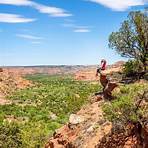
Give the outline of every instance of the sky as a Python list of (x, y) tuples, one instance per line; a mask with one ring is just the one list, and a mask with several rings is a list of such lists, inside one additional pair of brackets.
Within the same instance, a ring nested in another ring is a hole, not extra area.
[(106, 59), (109, 64), (111, 64), (119, 60), (127, 60), (122, 58), (113, 50), (108, 48), (108, 38), (112, 31), (118, 31), (121, 24), (127, 18), (128, 12), (136, 10), (142, 10), (148, 6), (148, 0), (0, 0), (0, 66), (18, 66), (41, 65), (87, 65), (98, 64), (101, 59)]

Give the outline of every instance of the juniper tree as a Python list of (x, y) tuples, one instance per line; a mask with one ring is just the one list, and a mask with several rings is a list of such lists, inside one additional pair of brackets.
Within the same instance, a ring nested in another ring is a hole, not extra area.
[(117, 32), (112, 32), (110, 36), (109, 37), (109, 47), (116, 50), (117, 52), (118, 53), (123, 57), (134, 59), (138, 61), (142, 64), (143, 69), (146, 73), (148, 58), (148, 15), (147, 11), (143, 12), (137, 11), (133, 12), (130, 12), (128, 16), (128, 19), (123, 22), (120, 28)]

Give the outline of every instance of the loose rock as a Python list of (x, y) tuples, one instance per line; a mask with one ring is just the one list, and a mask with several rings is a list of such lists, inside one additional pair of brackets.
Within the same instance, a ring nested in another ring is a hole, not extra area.
[(84, 122), (84, 117), (79, 115), (73, 114), (71, 114), (69, 118), (69, 123), (74, 125), (79, 124), (83, 122)]

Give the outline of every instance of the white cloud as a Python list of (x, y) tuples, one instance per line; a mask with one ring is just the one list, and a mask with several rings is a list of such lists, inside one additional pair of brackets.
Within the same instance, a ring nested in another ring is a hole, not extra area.
[(91, 31), (88, 29), (82, 28), (80, 29), (75, 29), (74, 32), (79, 33), (86, 33)]
[(41, 44), (41, 42), (39, 41), (34, 41), (30, 43), (34, 44)]
[[(91, 32), (91, 30), (89, 30), (93, 27), (91, 26), (83, 26), (77, 25), (73, 23), (70, 21), (70, 24), (69, 22), (67, 23), (62, 24), (63, 27), (72, 28), (73, 30), (73, 32), (81, 32), (82, 33), (87, 32)], [(66, 20), (66, 22), (67, 22), (67, 21)]]
[(69, 13), (68, 13), (54, 13), (50, 15), (53, 17), (68, 17), (73, 15)]
[(28, 0), (1, 0), (0, 3), (1, 4), (17, 5), (20, 6), (29, 6), (37, 10), (41, 13), (44, 13), (49, 15), (53, 17), (67, 17), (73, 15), (69, 13), (63, 9), (55, 7), (48, 6), (44, 5)]
[(91, 26), (83, 26), (77, 25), (73, 23), (65, 23), (61, 25), (64, 27), (78, 29), (89, 29), (93, 27)]
[(9, 23), (24, 23), (31, 22), (35, 21), (35, 19), (29, 18), (24, 18), (23, 16), (14, 14), (4, 13), (0, 13), (0, 22)]
[(25, 0), (1, 0), (0, 3), (1, 4), (5, 4), (18, 5), (18, 6), (21, 5), (30, 5), (31, 3), (31, 1)]
[(60, 8), (47, 6), (33, 2), (32, 1), (32, 5), (31, 3), (32, 7), (33, 7), (39, 11), (41, 13), (45, 13), (51, 15), (49, 16), (58, 17), (66, 17), (71, 16), (71, 14), (66, 12), (66, 11)]
[[(31, 40), (40, 40), (44, 38), (41, 37), (33, 36), (34, 35), (22, 34), (16, 34), (17, 37), (19, 37)], [(37, 42), (38, 42), (39, 41), (37, 41)]]
[(138, 6), (146, 4), (148, 1), (146, 0), (86, 0), (92, 2), (93, 2), (104, 5), (105, 6), (117, 11), (123, 11), (133, 6)]

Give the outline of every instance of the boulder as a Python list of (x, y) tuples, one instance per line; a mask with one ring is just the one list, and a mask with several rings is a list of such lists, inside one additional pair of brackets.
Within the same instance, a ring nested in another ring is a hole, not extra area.
[(79, 124), (83, 122), (84, 122), (84, 117), (79, 115), (73, 114), (71, 114), (69, 118), (69, 123), (73, 125)]

